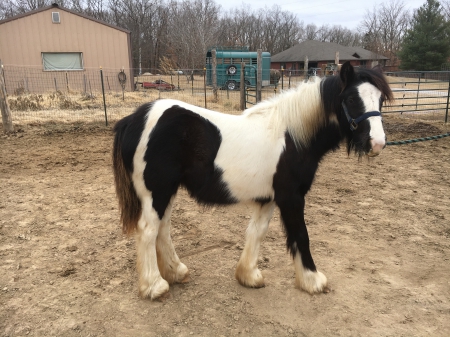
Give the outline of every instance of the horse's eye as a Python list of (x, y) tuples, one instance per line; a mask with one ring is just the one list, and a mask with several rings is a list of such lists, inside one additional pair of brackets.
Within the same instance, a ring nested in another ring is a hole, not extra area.
[(354, 102), (353, 98), (351, 96), (349, 99), (348, 97), (348, 102), (349, 104), (353, 104)]

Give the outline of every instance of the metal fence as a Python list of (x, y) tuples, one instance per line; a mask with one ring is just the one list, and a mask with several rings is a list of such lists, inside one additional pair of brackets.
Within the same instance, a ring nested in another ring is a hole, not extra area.
[[(133, 112), (135, 108), (146, 102), (161, 98), (169, 98), (181, 100), (191, 104), (233, 114), (241, 113), (239, 90), (233, 91), (223, 88), (216, 90), (206, 84), (205, 69), (177, 70), (163, 73), (158, 70), (151, 70), (127, 80), (124, 86), (120, 78), (121, 69), (93, 69), (80, 72), (45, 72), (40, 69), (25, 67), (13, 67), (5, 66), (3, 70), (13, 122), (19, 124), (49, 122), (86, 122), (115, 121)], [(386, 73), (388, 79), (394, 92), (395, 100), (391, 105), (384, 108), (384, 112), (410, 117), (430, 118), (444, 121), (448, 114), (450, 82), (450, 72), (404, 72)], [(323, 76), (321, 68), (307, 72), (301, 71), (273, 71), (275, 79), (270, 78), (273, 85), (263, 88), (261, 95), (263, 100), (297, 85), (314, 75)], [(127, 78), (129, 74), (137, 74), (136, 69), (123, 70)], [(253, 88), (249, 88), (247, 101), (251, 101)]]
[[(5, 80), (6, 90), (9, 95), (20, 95), (26, 93), (44, 94), (50, 92), (81, 93), (86, 95), (101, 91), (100, 69), (87, 69), (83, 71), (44, 71), (40, 68), (9, 66), (3, 68), (3, 75)], [(102, 69), (105, 83), (105, 87), (110, 91), (121, 91), (124, 83), (126, 90), (131, 91), (131, 81), (126, 80), (130, 75), (130, 70), (114, 69)], [(125, 74), (125, 82), (123, 83), (118, 79)]]
[(450, 89), (450, 71), (440, 71), (436, 72), (400, 72), (386, 73), (392, 89), (394, 93), (395, 100), (386, 110), (387, 112), (404, 114), (405, 115), (420, 115), (424, 117), (436, 119), (441, 119), (447, 122), (448, 120)]

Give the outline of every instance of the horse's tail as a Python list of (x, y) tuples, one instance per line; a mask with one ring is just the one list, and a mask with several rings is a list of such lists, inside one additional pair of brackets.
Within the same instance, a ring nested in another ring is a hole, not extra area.
[(132, 179), (132, 171), (126, 167), (123, 158), (122, 147), (124, 135), (128, 125), (128, 118), (124, 118), (116, 124), (114, 128), (115, 136), (113, 148), (113, 168), (115, 180), (116, 193), (118, 198), (119, 203), (120, 219), (122, 226), (123, 233), (130, 235), (137, 227), (137, 223), (141, 215), (141, 203), (135, 191)]

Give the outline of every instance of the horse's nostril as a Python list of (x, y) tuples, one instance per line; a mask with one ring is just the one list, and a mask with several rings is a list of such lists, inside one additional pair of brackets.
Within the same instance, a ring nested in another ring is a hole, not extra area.
[(386, 142), (384, 141), (377, 141), (373, 139), (371, 139), (371, 153), (377, 155), (385, 148), (386, 144)]

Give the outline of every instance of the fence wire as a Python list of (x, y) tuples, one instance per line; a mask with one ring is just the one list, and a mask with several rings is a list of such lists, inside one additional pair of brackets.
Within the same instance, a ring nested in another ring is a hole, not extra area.
[[(179, 70), (163, 74), (157, 70), (151, 70), (139, 75), (136, 69), (102, 69), (104, 96), (102, 90), (100, 69), (90, 69), (79, 72), (46, 72), (39, 68), (5, 66), (3, 71), (13, 123), (18, 124), (41, 123), (52, 121), (58, 123), (85, 122), (105, 122), (104, 100), (106, 104), (106, 114), (109, 122), (114, 122), (131, 113), (141, 104), (161, 98), (177, 99), (201, 107), (233, 114), (240, 114), (240, 90), (229, 90), (225, 87), (213, 90), (212, 86), (207, 86), (204, 69)], [(448, 113), (450, 71), (441, 72), (399, 72), (386, 74), (395, 95), (394, 103), (384, 108), (384, 112), (395, 113), (404, 117), (417, 117), (444, 121)], [(261, 95), (263, 100), (299, 84), (314, 75), (323, 76), (321, 68), (313, 71), (271, 71), (277, 79), (271, 79), (272, 85), (264, 88)], [(122, 70), (126, 78), (124, 83), (123, 78)]]

